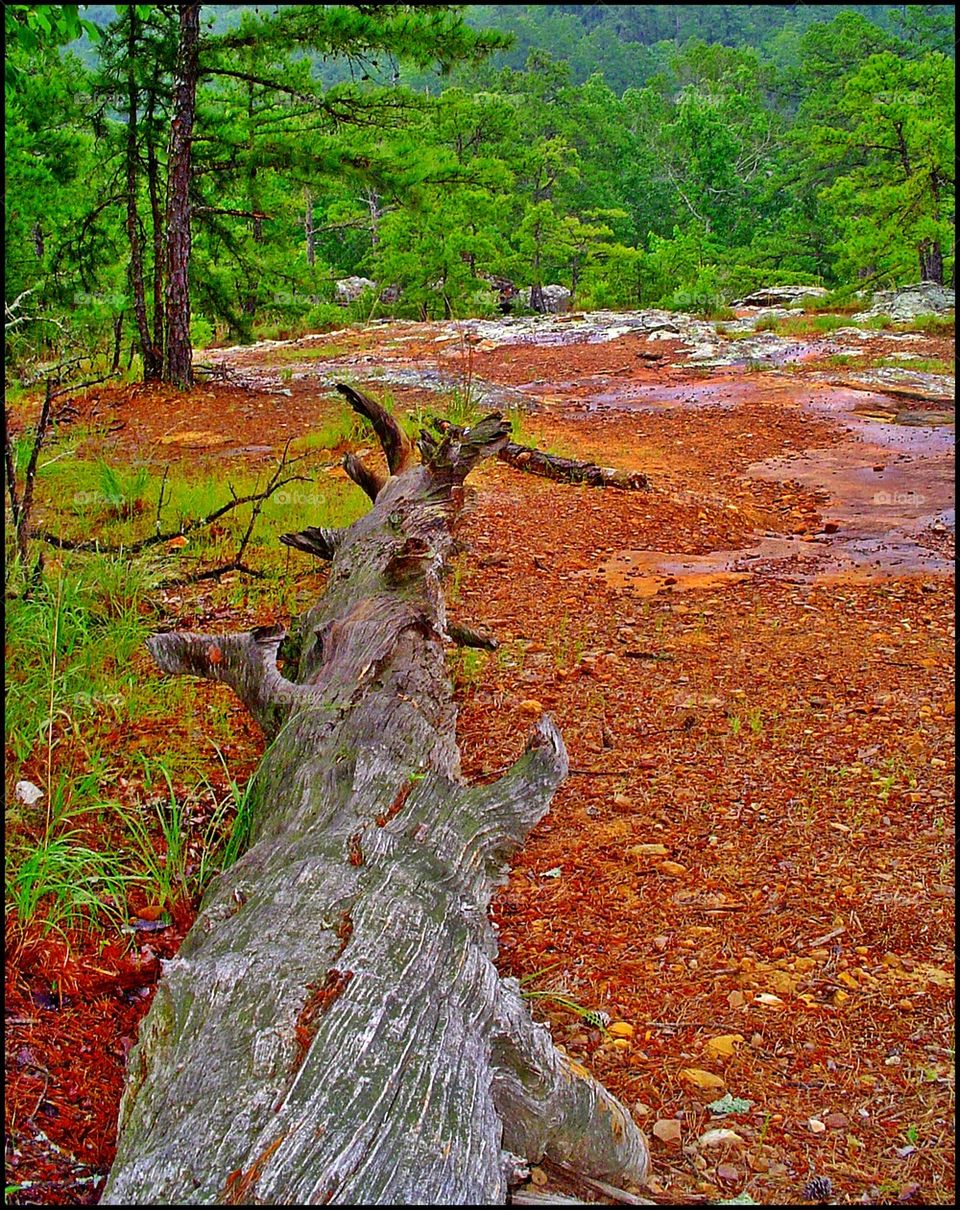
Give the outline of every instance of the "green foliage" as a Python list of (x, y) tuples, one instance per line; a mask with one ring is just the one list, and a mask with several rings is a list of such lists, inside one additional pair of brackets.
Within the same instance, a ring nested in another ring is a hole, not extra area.
[[(805, 282), (849, 287), (904, 282), (953, 264), (952, 23), (949, 9), (806, 6), (802, 9), (627, 6), (469, 6), (465, 15), (451, 6), (289, 6), (274, 10), (210, 7), (201, 53), (194, 154), (191, 284), (193, 343), (293, 336), (387, 315), (416, 318), (498, 314), (498, 277), (527, 288), (556, 283), (571, 289), (578, 307), (664, 306), (718, 317), (733, 298), (759, 285)], [(8, 358), (15, 368), (68, 352), (104, 362), (116, 343), (142, 345), (129, 222), (138, 230), (146, 328), (162, 341), (169, 94), (176, 51), (176, 13), (171, 5), (118, 7), (80, 60), (60, 48), (83, 28), (75, 6), (8, 6), (7, 299), (21, 301), (7, 333)], [(351, 274), (372, 277), (379, 286), (346, 308), (334, 302), (334, 282)], [(124, 166), (134, 165), (133, 193)]]
[(866, 272), (874, 279), (898, 281), (916, 269), (918, 247), (935, 243), (951, 248), (954, 223), (954, 64), (947, 56), (934, 52), (910, 61), (887, 51), (870, 56), (846, 81), (834, 124), (819, 127), (811, 138), (812, 149), (821, 161), (843, 166), (840, 174), (821, 196), (836, 218), (839, 231), (837, 270), (844, 277)]
[(212, 342), (215, 330), (214, 325), (201, 314), (192, 314), (190, 325), (190, 339), (194, 348), (204, 349)]

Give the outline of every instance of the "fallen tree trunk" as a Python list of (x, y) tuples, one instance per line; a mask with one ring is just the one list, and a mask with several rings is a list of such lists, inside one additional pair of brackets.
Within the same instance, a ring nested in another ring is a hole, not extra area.
[(470, 787), (460, 777), (453, 702), (444, 664), (445, 614), (439, 579), (468, 471), (504, 445), (509, 428), (497, 414), (444, 441), (421, 440), (422, 465), (392, 417), (366, 396), (350, 400), (373, 423), (388, 459), (388, 479), (354, 468), (375, 503), (369, 514), (344, 531), (326, 531), (332, 559), (327, 592), (288, 638), (277, 628), (230, 636), (175, 633), (153, 636), (149, 647), (162, 670), (208, 677), (232, 686), (260, 722), (270, 743), (249, 790), (254, 811), (250, 849), (210, 886), (194, 927), (166, 969), (130, 1060), (116, 1159), (101, 1204), (501, 1204), (521, 1162), (547, 1157), (619, 1183), (644, 1180), (649, 1160), (644, 1138), (622, 1105), (554, 1046), (546, 1029), (534, 1023), (516, 981), (499, 977), (493, 963), (498, 945), (486, 910), (507, 858), (545, 811), (568, 766), (562, 739), (547, 716), (536, 728), (523, 755), (498, 782)]

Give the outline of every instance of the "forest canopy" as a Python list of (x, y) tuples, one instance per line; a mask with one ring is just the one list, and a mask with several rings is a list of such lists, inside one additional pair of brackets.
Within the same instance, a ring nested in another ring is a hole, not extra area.
[[(579, 308), (668, 307), (712, 315), (757, 284), (813, 283), (851, 294), (918, 280), (952, 281), (954, 272), (954, 17), (947, 6), (647, 6), (624, 5), (10, 6), (5, 9), (7, 133), (6, 328), (8, 360), (16, 366), (42, 360), (52, 346), (129, 362), (134, 372), (178, 382), (176, 346), (302, 332), (344, 321), (335, 282), (351, 276), (377, 285), (353, 300), (351, 316), (437, 317), (495, 312), (506, 282), (536, 309), (545, 284), (562, 285)], [(196, 30), (184, 33), (184, 12), (195, 10)]]

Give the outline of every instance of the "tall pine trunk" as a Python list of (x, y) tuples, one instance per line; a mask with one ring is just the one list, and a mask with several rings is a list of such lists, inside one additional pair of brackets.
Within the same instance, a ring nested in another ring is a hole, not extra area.
[(921, 281), (929, 281), (942, 286), (944, 282), (944, 272), (943, 253), (938, 240), (922, 240), (918, 248)]
[(158, 359), (162, 366), (165, 327), (164, 276), (166, 258), (165, 243), (164, 217), (160, 199), (159, 167), (155, 135), (154, 110), (156, 96), (155, 91), (151, 96), (147, 116), (147, 130), (146, 134), (148, 190), (152, 221), (153, 255), (153, 307), (154, 345)]
[(145, 297), (143, 258), (137, 200), (139, 156), (139, 131), (138, 118), (139, 96), (135, 68), (137, 55), (138, 19), (135, 6), (129, 9), (127, 72), (128, 110), (126, 159), (126, 223), (130, 254), (129, 275), (134, 314), (143, 362), (144, 383), (151, 383), (160, 380), (162, 367), (160, 351), (155, 346), (150, 334)]
[(192, 385), (192, 350), (190, 336), (189, 276), (191, 245), (190, 187), (192, 174), (191, 147), (195, 116), (198, 69), (199, 20), (200, 4), (181, 6), (179, 10), (179, 41), (170, 142), (167, 223), (166, 339), (163, 381), (186, 389)]
[(314, 218), (313, 199), (311, 191), (307, 189), (305, 197), (305, 220), (306, 254), (307, 264), (311, 266), (315, 265), (315, 241)]

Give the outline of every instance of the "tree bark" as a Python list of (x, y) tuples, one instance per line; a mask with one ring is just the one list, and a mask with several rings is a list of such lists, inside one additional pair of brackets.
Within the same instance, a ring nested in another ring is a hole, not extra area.
[(308, 266), (314, 266), (316, 257), (315, 248), (314, 212), (312, 192), (308, 189), (305, 193), (305, 218), (306, 258)]
[(164, 273), (166, 259), (164, 218), (160, 201), (159, 168), (155, 138), (154, 109), (156, 96), (155, 91), (151, 94), (147, 116), (146, 133), (148, 192), (151, 210), (153, 247), (153, 305), (154, 349), (162, 366), (165, 328)]
[(111, 374), (118, 373), (122, 349), (123, 324), (124, 316), (122, 310), (117, 316), (114, 322), (114, 342), (113, 355), (111, 367)]
[(921, 241), (918, 249), (921, 281), (929, 281), (942, 286), (944, 282), (944, 271), (943, 254), (939, 241), (929, 239)]
[(136, 80), (138, 29), (139, 24), (135, 6), (130, 6), (128, 14), (127, 47), (127, 101), (128, 113), (126, 159), (126, 223), (130, 254), (129, 274), (134, 316), (138, 334), (143, 366), (144, 382), (148, 384), (161, 379), (162, 359), (151, 338), (145, 299), (143, 256), (137, 200), (139, 168), (139, 126), (138, 122), (139, 92)]
[(169, 158), (167, 233), (166, 330), (163, 381), (188, 389), (192, 384), (192, 349), (190, 337), (190, 312), (189, 279), (191, 243), (190, 187), (192, 174), (192, 138), (195, 115), (198, 72), (199, 18), (200, 4), (179, 6), (180, 29)]
[(502, 1204), (519, 1161), (549, 1157), (609, 1180), (643, 1182), (649, 1165), (645, 1140), (622, 1105), (554, 1046), (546, 1029), (534, 1023), (515, 980), (500, 978), (493, 963), (498, 944), (486, 910), (507, 858), (545, 811), (568, 766), (563, 741), (546, 716), (509, 772), (491, 785), (468, 786), (460, 775), (453, 702), (442, 650), (447, 628), (440, 578), (469, 470), (504, 446), (510, 429), (497, 413), (455, 436), (420, 441), (421, 464), (393, 417), (361, 392), (345, 392), (353, 407), (373, 422), (391, 473), (380, 481), (371, 513), (345, 530), (322, 532), (332, 560), (326, 593), (287, 640), (278, 628), (227, 637), (181, 633), (154, 636), (149, 646), (161, 669), (219, 680), (233, 687), (265, 729), (270, 745), (249, 790), (254, 809), (251, 847), (207, 892), (197, 922), (165, 973), (130, 1060), (117, 1157), (101, 1204), (439, 1205)]

